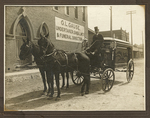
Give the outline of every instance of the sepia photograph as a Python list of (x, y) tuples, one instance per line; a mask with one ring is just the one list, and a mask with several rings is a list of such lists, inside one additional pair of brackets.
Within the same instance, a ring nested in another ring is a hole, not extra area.
[(145, 52), (145, 5), (4, 5), (4, 111), (146, 111), (146, 92), (145, 63), (146, 59)]

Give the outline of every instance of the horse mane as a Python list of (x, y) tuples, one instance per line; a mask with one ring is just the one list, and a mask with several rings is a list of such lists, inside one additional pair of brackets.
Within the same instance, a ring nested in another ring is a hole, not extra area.
[(55, 47), (53, 43), (49, 40), (48, 41), (48, 37), (47, 39), (46, 37), (47, 43), (49, 43), (50, 46), (51, 44), (51, 48), (55, 49)]

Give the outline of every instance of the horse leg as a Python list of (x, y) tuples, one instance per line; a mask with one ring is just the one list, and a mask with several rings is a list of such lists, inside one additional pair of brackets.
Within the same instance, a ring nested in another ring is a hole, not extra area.
[(60, 94), (59, 81), (59, 73), (57, 73), (59, 72), (55, 73), (55, 78), (57, 89), (57, 95), (56, 100), (60, 99)]
[(66, 89), (69, 88), (69, 72), (67, 70), (66, 74), (67, 82)]
[(81, 89), (81, 93), (82, 97), (84, 94), (84, 89), (86, 85), (86, 89), (85, 94), (89, 94), (90, 80), (90, 75), (84, 75), (83, 85), (82, 85)]
[(83, 97), (84, 93), (84, 89), (86, 84), (86, 78), (84, 76), (83, 83), (81, 89), (81, 94)]
[(54, 90), (54, 80), (52, 70), (50, 76), (51, 89), (51, 95), (49, 97), (53, 98)]
[(70, 72), (71, 78), (73, 81), (73, 71)]
[(85, 94), (89, 94), (90, 81), (90, 75), (87, 75), (85, 79), (86, 79), (86, 89)]
[(50, 71), (46, 71), (47, 81), (48, 86), (48, 90), (47, 95), (49, 95), (51, 88), (50, 86), (51, 82), (50, 83), (51, 77), (51, 72)]
[(50, 100), (53, 99), (54, 89), (54, 81), (53, 74), (50, 70), (48, 76), (49, 74), (48, 78), (49, 77), (48, 81), (49, 79), (48, 84), (49, 82), (49, 87), (50, 89), (49, 90), (50, 94), (48, 99)]
[(60, 88), (63, 88), (65, 84), (65, 77), (63, 72), (61, 72), (62, 80), (62, 87)]
[(41, 74), (44, 86), (44, 89), (42, 94), (44, 94), (47, 90), (46, 83), (45, 74), (43, 69), (39, 68), (39, 70)]
[(70, 73), (71, 75), (72, 80), (73, 78), (73, 71), (71, 71)]

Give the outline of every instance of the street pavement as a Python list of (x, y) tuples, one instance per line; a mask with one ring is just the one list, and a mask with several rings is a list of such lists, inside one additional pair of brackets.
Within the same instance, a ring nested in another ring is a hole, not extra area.
[[(86, 110), (93, 111), (107, 111), (111, 110), (116, 111), (125, 110), (132, 110), (130, 111), (138, 110), (142, 111), (145, 110), (145, 97), (146, 99), (145, 92), (145, 78), (144, 59), (134, 59), (135, 70), (133, 79), (129, 84), (127, 81), (125, 72), (115, 72), (115, 82), (113, 87), (110, 91), (105, 93), (101, 88), (101, 81), (98, 76), (98, 75), (95, 76), (91, 75), (91, 79), (90, 92), (88, 95), (81, 96), (80, 94), (80, 90), (81, 86), (77, 86), (73, 84), (72, 80), (70, 78), (70, 85), (69, 89), (62, 89), (61, 92), (61, 98), (59, 101), (55, 101), (55, 99), (51, 100), (46, 99), (49, 97), (41, 95), (43, 89), (43, 85), (42, 80), (39, 73), (37, 73), (33, 76), (32, 77), (28, 77), (24, 76), (23, 78), (25, 78), (19, 80), (14, 78), (15, 81), (5, 81), (5, 110), (29, 110), (34, 111), (38, 110), (58, 111), (56, 110), (63, 111), (71, 111), (88, 111)], [(55, 97), (57, 92), (56, 87), (54, 97)], [(60, 83), (62, 83), (62, 81), (60, 78)], [(31, 74), (27, 74), (28, 76)]]

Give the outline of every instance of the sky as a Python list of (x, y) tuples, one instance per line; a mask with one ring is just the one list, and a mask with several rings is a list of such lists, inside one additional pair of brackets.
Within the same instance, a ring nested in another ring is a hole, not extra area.
[(133, 44), (142, 44), (142, 38), (144, 42), (145, 40), (145, 9), (144, 5), (97, 5), (93, 6), (88, 6), (88, 27), (93, 30), (95, 26), (98, 26), (100, 32), (101, 31), (109, 31), (110, 29), (110, 6), (112, 6), (112, 30), (118, 30), (122, 27), (123, 30), (126, 30), (126, 32), (129, 32), (129, 39), (131, 43), (131, 16), (130, 14), (126, 15), (127, 11), (134, 11), (137, 13), (133, 14), (132, 15), (132, 30), (133, 40)]

